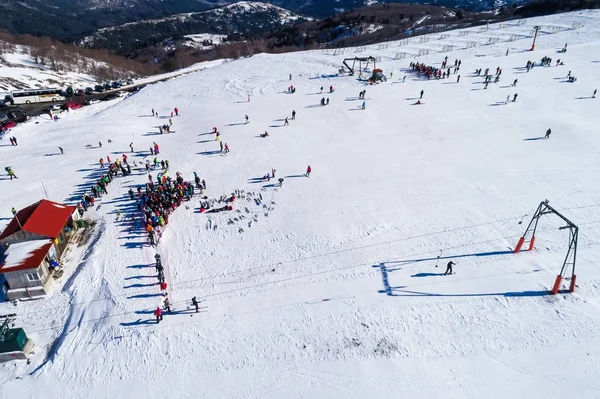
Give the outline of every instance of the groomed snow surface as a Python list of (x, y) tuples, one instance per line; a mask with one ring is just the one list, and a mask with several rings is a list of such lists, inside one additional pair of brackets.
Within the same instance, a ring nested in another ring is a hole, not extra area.
[[(5, 224), (12, 206), (21, 208), (44, 197), (43, 183), (51, 200), (73, 203), (98, 175), (100, 157), (118, 158), (135, 143), (129, 162), (151, 160), (148, 149), (155, 140), (161, 147), (160, 159), (169, 159), (171, 177), (178, 171), (190, 181), (194, 170), (207, 182), (209, 199), (240, 190), (263, 198), (260, 205), (239, 197), (230, 213), (200, 214), (198, 196), (175, 210), (157, 248), (149, 247), (127, 191), (148, 181), (146, 172), (135, 166), (133, 176), (115, 178), (106, 194), (86, 216), (98, 222), (87, 246), (72, 249), (66, 258), (64, 278), (54, 284), (55, 292), (43, 300), (0, 304), (0, 314), (18, 312), (17, 322), (37, 344), (31, 363), (17, 362), (2, 364), (0, 398), (12, 398), (517, 398), (598, 397), (600, 390), (599, 304), (600, 276), (599, 99), (589, 98), (600, 85), (600, 12), (584, 11), (508, 24), (502, 32), (530, 30), (534, 25), (571, 27), (576, 22), (584, 27), (539, 35), (535, 52), (528, 52), (530, 39), (394, 61), (398, 48), (369, 49), (361, 55), (381, 56), (380, 66), (392, 80), (371, 87), (351, 76), (336, 77), (343, 56), (317, 52), (257, 56), (227, 63), (163, 83), (157, 83), (121, 101), (73, 111), (55, 123), (48, 120), (20, 125), (1, 139), (0, 166), (12, 166), (18, 180), (0, 180)], [(575, 294), (543, 295), (551, 288), (566, 253), (568, 234), (561, 221), (549, 214), (540, 221), (535, 250), (514, 255), (511, 251), (540, 201), (546, 199), (580, 227), (577, 267), (578, 285)], [(450, 65), (461, 58), (460, 79), (422, 80), (406, 69), (412, 59), (439, 66), (447, 54)], [(158, 326), (151, 315), (161, 299), (153, 263), (155, 252), (162, 254), (173, 310)], [(502, 67), (501, 81), (484, 89), (483, 78), (474, 76), (474, 69)], [(174, 106), (182, 113), (173, 119), (173, 134), (157, 134)], [(232, 152), (222, 155), (210, 131), (217, 126)], [(552, 66), (524, 70), (527, 60), (539, 62), (543, 56), (553, 57)], [(274, 167), (284, 186), (259, 180)], [(191, 296), (204, 300), (200, 314), (188, 310)], [(454, 275), (441, 276), (449, 260), (456, 262)], [(366, 89), (366, 110), (359, 109), (358, 91)], [(281, 126), (294, 109), (298, 114), (289, 126)], [(8, 135), (18, 137), (18, 147), (9, 145)], [(568, 71), (578, 78), (576, 83), (566, 83)], [(322, 96), (331, 99), (328, 107), (318, 105)], [(517, 93), (517, 101), (505, 104), (506, 97)], [(298, 89), (294, 95), (285, 93), (291, 83)], [(309, 178), (302, 176), (310, 163), (313, 171)], [(413, 106), (424, 89), (423, 104)], [(539, 139), (551, 127), (551, 139)], [(557, 53), (568, 42), (568, 53)], [(161, 118), (150, 116), (153, 107)]]

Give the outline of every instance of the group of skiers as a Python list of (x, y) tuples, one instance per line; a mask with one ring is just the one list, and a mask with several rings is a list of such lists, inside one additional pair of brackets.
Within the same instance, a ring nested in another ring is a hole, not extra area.
[(153, 155), (158, 155), (160, 149), (157, 143), (155, 142), (153, 142), (153, 144), (150, 148), (150, 154)]
[(16, 146), (18, 145), (17, 138), (13, 136), (14, 137), (9, 137), (9, 138), (11, 145)]
[[(140, 186), (137, 190), (137, 199), (132, 189), (130, 189), (129, 195), (131, 199), (136, 198), (136, 204), (137, 208), (144, 216), (144, 223), (148, 236), (151, 245), (157, 245), (158, 240), (156, 228), (162, 227), (168, 224), (168, 220), (170, 213), (180, 206), (184, 200), (190, 200), (195, 192), (194, 184), (185, 181), (178, 171), (175, 180), (165, 174), (157, 185), (150, 181), (146, 183), (144, 192)], [(205, 183), (201, 186), (199, 179), (195, 173), (196, 181), (196, 187), (203, 187)]]
[[(177, 107), (175, 107), (170, 113), (171, 119), (174, 116), (179, 116), (179, 111)], [(151, 113), (152, 111), (152, 116), (159, 117), (159, 116), (158, 112), (154, 112), (156, 111), (152, 108)]]
[[(424, 76), (428, 79), (434, 78), (435, 79), (441, 79), (448, 78), (451, 73), (452, 67), (446, 68), (447, 64), (447, 55), (442, 63), (441, 69), (430, 65), (423, 64), (425, 63), (412, 62), (409, 64), (410, 68), (418, 74)], [(454, 65), (454, 71), (455, 75), (460, 69), (461, 62), (463, 61), (456, 59)]]

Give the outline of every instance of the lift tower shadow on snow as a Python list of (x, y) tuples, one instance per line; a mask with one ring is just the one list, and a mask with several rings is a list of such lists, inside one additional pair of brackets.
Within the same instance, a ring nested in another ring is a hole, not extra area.
[(517, 245), (514, 250), (514, 253), (519, 253), (526, 240), (529, 239), (529, 252), (533, 249), (535, 242), (535, 234), (540, 217), (547, 214), (554, 214), (567, 223), (566, 225), (559, 228), (558, 230), (569, 229), (569, 244), (566, 256), (559, 275), (557, 275), (551, 294), (557, 294), (565, 273), (570, 266), (571, 270), (570, 285), (569, 291), (574, 292), (576, 284), (575, 266), (576, 260), (578, 237), (578, 227), (565, 217), (549, 205), (549, 201), (546, 199), (540, 203), (527, 228), (524, 234), (519, 240)]

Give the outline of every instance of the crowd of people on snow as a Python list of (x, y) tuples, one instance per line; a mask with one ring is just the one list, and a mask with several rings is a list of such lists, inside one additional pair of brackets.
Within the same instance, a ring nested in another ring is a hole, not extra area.
[(409, 64), (410, 68), (418, 74), (427, 78), (428, 79), (442, 79), (447, 78), (451, 75), (452, 68), (455, 75), (460, 69), (462, 62), (461, 60), (455, 59), (454, 66), (447, 67), (447, 55), (442, 63), (440, 68), (431, 65), (427, 65), (423, 63), (416, 62), (412, 62)]

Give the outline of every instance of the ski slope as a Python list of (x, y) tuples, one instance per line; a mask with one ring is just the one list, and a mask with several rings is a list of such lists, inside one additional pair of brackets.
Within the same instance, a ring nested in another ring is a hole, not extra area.
[[(238, 198), (231, 213), (201, 214), (198, 196), (174, 211), (156, 249), (149, 246), (127, 191), (148, 181), (144, 168), (134, 167), (132, 176), (115, 178), (96, 208), (84, 216), (98, 222), (88, 245), (71, 248), (65, 262), (65, 275), (53, 285), (53, 294), (42, 300), (0, 304), (0, 314), (17, 312), (17, 322), (37, 345), (31, 362), (0, 364), (0, 398), (150, 398), (374, 398), (413, 397), (418, 398), (597, 397), (600, 391), (599, 296), (600, 225), (599, 100), (590, 98), (600, 83), (600, 12), (584, 11), (527, 20), (501, 29), (507, 35), (537, 26), (581, 27), (540, 34), (533, 53), (530, 38), (395, 60), (399, 46), (372, 46), (361, 53), (382, 58), (378, 64), (391, 79), (372, 87), (350, 76), (336, 76), (343, 57), (353, 56), (355, 50), (252, 56), (153, 85), (126, 99), (73, 111), (56, 122), (23, 123), (0, 139), (0, 167), (11, 165), (19, 180), (0, 179), (3, 224), (9, 221), (11, 206), (21, 208), (44, 197), (73, 204), (98, 176), (100, 157), (120, 157), (133, 141), (136, 163), (152, 158), (148, 149), (154, 141), (162, 147), (158, 159), (169, 159), (171, 177), (178, 171), (190, 181), (195, 170), (206, 183), (209, 199), (241, 190), (262, 202)], [(563, 263), (568, 238), (562, 222), (548, 214), (540, 221), (535, 250), (514, 255), (511, 251), (539, 203), (545, 199), (580, 227), (577, 267), (578, 286), (574, 294), (546, 295)], [(443, 80), (423, 80), (407, 69), (412, 60), (439, 66), (447, 54), (450, 65), (460, 58), (460, 71)], [(153, 262), (156, 252), (162, 255), (173, 311), (157, 326), (152, 314), (161, 301)], [(501, 81), (484, 89), (483, 78), (472, 73), (477, 68), (502, 68)], [(217, 126), (232, 152), (223, 155), (210, 131)], [(157, 133), (175, 106), (182, 115), (173, 118), (172, 134)], [(539, 62), (544, 55), (553, 58), (552, 66), (524, 70), (527, 60)], [(188, 310), (193, 295), (203, 300), (200, 314)], [(275, 167), (277, 179), (265, 182), (259, 179)], [(454, 275), (443, 276), (448, 261), (455, 261)], [(366, 88), (366, 110), (357, 94)], [(288, 126), (282, 126), (293, 110), (298, 113)], [(16, 136), (20, 145), (11, 147), (7, 137)], [(574, 84), (565, 80), (569, 71), (578, 79)], [(291, 83), (298, 89), (294, 95), (285, 93)], [(322, 96), (330, 99), (328, 107), (318, 105)], [(550, 140), (541, 139), (548, 128), (552, 129)], [(313, 168), (309, 178), (303, 176), (308, 164)], [(422, 105), (414, 105), (423, 89)], [(567, 43), (568, 53), (556, 54)]]

